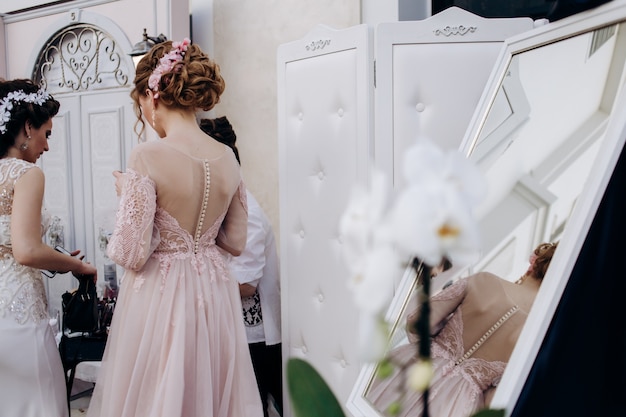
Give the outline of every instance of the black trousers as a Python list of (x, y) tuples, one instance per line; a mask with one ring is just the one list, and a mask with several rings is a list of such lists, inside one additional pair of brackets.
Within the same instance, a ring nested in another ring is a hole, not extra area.
[(263, 342), (249, 344), (249, 349), (255, 374), (258, 387), (263, 404), (264, 416), (268, 417), (268, 394), (272, 396), (275, 402), (275, 407), (281, 417), (283, 413), (282, 376), (282, 351), (281, 344), (267, 345)]

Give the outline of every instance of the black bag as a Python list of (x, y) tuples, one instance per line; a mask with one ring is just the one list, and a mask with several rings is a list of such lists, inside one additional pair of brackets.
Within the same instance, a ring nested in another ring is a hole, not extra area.
[(79, 285), (78, 289), (72, 292), (65, 292), (62, 296), (63, 320), (63, 327), (74, 332), (93, 332), (97, 330), (98, 326), (98, 301), (96, 287), (92, 275), (79, 279)]

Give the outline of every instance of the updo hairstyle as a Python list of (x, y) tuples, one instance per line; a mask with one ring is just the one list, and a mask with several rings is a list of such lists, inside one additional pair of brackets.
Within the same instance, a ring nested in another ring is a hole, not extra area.
[[(181, 61), (174, 66), (171, 71), (163, 74), (158, 85), (159, 103), (169, 107), (181, 109), (200, 109), (207, 111), (213, 108), (218, 102), (225, 88), (225, 83), (220, 73), (219, 66), (214, 62), (195, 44), (189, 44)], [(135, 112), (142, 127), (140, 132), (144, 131), (144, 124), (138, 99), (149, 89), (148, 80), (159, 63), (160, 58), (172, 50), (172, 40), (155, 45), (138, 63), (131, 97), (134, 101)]]
[(543, 243), (538, 246), (533, 252), (536, 256), (532, 268), (532, 275), (539, 279), (543, 279), (556, 249), (558, 245), (558, 242), (554, 243)]
[[(59, 113), (60, 103), (50, 95), (48, 99), (41, 105), (36, 104), (23, 101), (12, 101), (12, 108), (9, 110), (10, 116), (9, 120), (5, 122), (6, 129), (5, 133), (0, 132), (0, 157), (6, 156), (10, 148), (15, 145), (15, 141), (21, 130), (27, 121), (31, 124), (33, 128), (39, 129), (42, 125)], [(4, 99), (9, 93), (14, 92), (22, 91), (26, 94), (37, 93), (40, 88), (29, 79), (22, 79), (8, 80), (0, 79), (0, 100)]]

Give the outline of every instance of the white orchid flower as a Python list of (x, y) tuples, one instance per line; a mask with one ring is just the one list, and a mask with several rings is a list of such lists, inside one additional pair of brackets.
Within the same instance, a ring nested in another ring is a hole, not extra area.
[(401, 266), (401, 260), (398, 256), (397, 252), (389, 245), (385, 244), (380, 244), (367, 253), (362, 264), (362, 269), (355, 272), (349, 281), (349, 287), (353, 292), (354, 301), (357, 307), (362, 311), (374, 314), (382, 314), (388, 306), (393, 296), (395, 279), (402, 273)]
[(388, 191), (384, 175), (378, 171), (373, 171), (371, 187), (367, 188), (361, 184), (354, 187), (349, 203), (339, 222), (339, 230), (343, 243), (342, 249), (345, 262), (353, 274), (363, 270), (364, 258), (373, 246), (377, 227), (380, 223), (388, 203)]
[(361, 361), (365, 362), (374, 363), (379, 361), (385, 356), (389, 338), (389, 330), (387, 325), (381, 315), (362, 312), (359, 318), (358, 341), (358, 353)]
[(389, 222), (397, 247), (403, 256), (416, 256), (431, 266), (439, 265), (445, 256), (455, 265), (465, 264), (475, 260), (479, 243), (479, 235), (478, 226), (471, 214), (471, 211), (466, 201), (453, 184), (442, 182), (433, 182), (429, 184), (421, 184), (409, 186), (404, 192), (400, 194), (392, 210)]
[(422, 139), (406, 151), (404, 159), (403, 173), (408, 184), (412, 185), (424, 183), (437, 183), (442, 182), (454, 187), (459, 194), (463, 196), (472, 207), (478, 204), (486, 196), (486, 182), (482, 174), (475, 165), (462, 154), (455, 150), (444, 151), (427, 139)]

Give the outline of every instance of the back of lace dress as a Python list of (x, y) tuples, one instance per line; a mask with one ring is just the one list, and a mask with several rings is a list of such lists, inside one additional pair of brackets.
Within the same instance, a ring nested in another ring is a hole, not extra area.
[[(11, 242), (11, 220), (14, 189), (16, 181), (35, 165), (19, 159), (11, 158), (2, 158), (0, 162), (0, 293), (0, 317), (11, 315), (18, 323), (23, 324), (29, 321), (38, 322), (47, 317), (47, 302), (45, 294), (45, 288), (39, 270), (18, 264), (13, 257)], [(46, 220), (46, 216), (42, 214), (42, 220)], [(42, 233), (45, 228), (42, 222)]]

